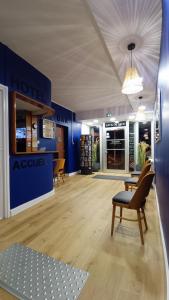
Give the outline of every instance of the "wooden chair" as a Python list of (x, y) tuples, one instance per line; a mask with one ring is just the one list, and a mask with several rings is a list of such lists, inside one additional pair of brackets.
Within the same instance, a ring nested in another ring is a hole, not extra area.
[[(134, 221), (138, 221), (140, 233), (141, 241), (142, 244), (144, 244), (143, 232), (142, 227), (142, 218), (144, 221), (146, 230), (148, 229), (144, 208), (146, 201), (146, 199), (149, 193), (155, 173), (151, 171), (149, 171), (142, 179), (142, 180), (138, 187), (135, 191), (124, 191), (120, 192), (113, 197), (112, 200), (112, 206), (113, 204), (112, 211), (112, 220), (111, 231), (111, 235), (113, 235), (115, 217), (120, 219), (121, 223), (123, 218), (123, 220)], [(137, 220), (133, 219), (125, 218), (122, 215), (122, 209), (125, 208), (138, 211), (137, 212)], [(117, 205), (119, 208), (120, 206), (120, 216), (116, 216), (115, 214)]]
[[(143, 170), (138, 171), (136, 170), (132, 172), (131, 173), (132, 178), (133, 177), (137, 176), (136, 177), (140, 176), (140, 175), (142, 171)], [(147, 159), (144, 164), (143, 168), (142, 169), (148, 164), (152, 162), (148, 159)]]
[(139, 177), (137, 178), (130, 177), (126, 179), (125, 179), (124, 183), (125, 187), (125, 190), (128, 191), (130, 187), (131, 190), (134, 188), (132, 187), (136, 188), (138, 187), (143, 177), (149, 172), (151, 167), (151, 163), (147, 163), (143, 168)]
[(57, 178), (57, 184), (62, 178), (63, 183), (64, 182), (64, 178), (65, 174), (64, 171), (65, 159), (61, 158), (60, 159), (56, 159), (56, 163), (54, 169), (53, 177), (54, 179), (54, 183), (56, 178)]

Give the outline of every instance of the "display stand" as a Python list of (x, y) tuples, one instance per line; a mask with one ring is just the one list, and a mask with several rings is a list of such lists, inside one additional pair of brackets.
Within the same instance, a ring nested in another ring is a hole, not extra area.
[(80, 144), (80, 155), (81, 153), (80, 162), (81, 174), (87, 175), (92, 174), (92, 136), (90, 135), (81, 135)]

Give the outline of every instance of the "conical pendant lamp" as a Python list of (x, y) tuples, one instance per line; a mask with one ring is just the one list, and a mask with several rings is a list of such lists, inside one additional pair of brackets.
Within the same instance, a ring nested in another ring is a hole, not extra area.
[(139, 92), (143, 90), (142, 78), (140, 77), (139, 76), (136, 68), (133, 68), (132, 63), (132, 51), (135, 47), (135, 45), (136, 44), (132, 43), (128, 45), (128, 49), (131, 53), (131, 67), (127, 69), (125, 77), (122, 88), (122, 93), (125, 94), (134, 94)]

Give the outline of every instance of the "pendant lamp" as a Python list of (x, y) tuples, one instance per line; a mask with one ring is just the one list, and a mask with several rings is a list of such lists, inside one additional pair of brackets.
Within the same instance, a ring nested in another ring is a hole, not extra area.
[(141, 102), (143, 97), (144, 96), (140, 96), (138, 97), (139, 101), (139, 105), (138, 110), (136, 116), (136, 121), (144, 121), (145, 119), (145, 115), (144, 111), (146, 107), (144, 105), (143, 106)]
[(130, 43), (128, 46), (128, 50), (130, 51), (131, 55), (131, 61), (130, 68), (127, 69), (125, 77), (122, 88), (122, 93), (125, 94), (134, 94), (139, 92), (143, 90), (143, 86), (142, 82), (143, 80), (139, 75), (136, 68), (133, 67), (132, 62), (132, 51), (135, 47), (135, 45), (134, 43)]

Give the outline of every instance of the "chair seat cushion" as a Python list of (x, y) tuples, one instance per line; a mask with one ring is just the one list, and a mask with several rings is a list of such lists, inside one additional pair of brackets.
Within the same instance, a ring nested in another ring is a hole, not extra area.
[(123, 182), (130, 184), (135, 184), (139, 181), (137, 180), (139, 179), (130, 177), (124, 180), (126, 181)]
[(126, 204), (130, 203), (131, 200), (135, 192), (136, 191), (129, 192), (131, 191), (124, 191), (117, 193), (112, 199), (112, 203), (116, 202), (118, 203), (122, 203)]
[(132, 173), (131, 171), (131, 176), (139, 176), (141, 173), (141, 171), (133, 171)]

